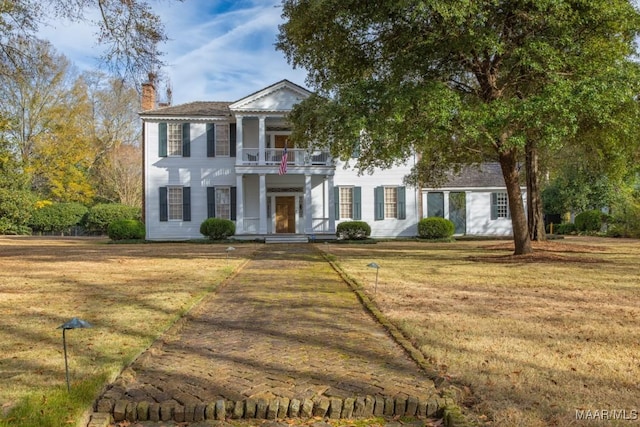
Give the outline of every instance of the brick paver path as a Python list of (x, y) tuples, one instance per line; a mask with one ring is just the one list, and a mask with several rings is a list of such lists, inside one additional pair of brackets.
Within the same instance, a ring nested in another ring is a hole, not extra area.
[(429, 396), (435, 390), (432, 382), (364, 309), (354, 294), (312, 245), (267, 245), (225, 286), (202, 302), (178, 327), (174, 327), (138, 359), (117, 383), (123, 386), (121, 398), (133, 401), (161, 402), (173, 399), (181, 404), (205, 403), (223, 399), (236, 401), (251, 398), (311, 398), (319, 396), (344, 398), (358, 396)]

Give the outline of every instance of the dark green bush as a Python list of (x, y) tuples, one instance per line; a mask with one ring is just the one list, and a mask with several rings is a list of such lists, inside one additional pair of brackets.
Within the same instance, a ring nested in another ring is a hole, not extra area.
[(109, 225), (115, 221), (123, 219), (130, 219), (139, 220), (141, 217), (141, 212), (140, 208), (133, 207), (120, 204), (113, 203), (109, 204), (98, 204), (90, 208), (85, 218), (85, 225), (88, 230), (94, 232), (106, 233)]
[(598, 210), (591, 210), (582, 212), (576, 216), (574, 221), (577, 231), (582, 232), (598, 232), (601, 230), (603, 222), (603, 214)]
[(346, 221), (338, 224), (336, 230), (336, 235), (339, 239), (350, 240), (363, 240), (367, 238), (371, 233), (371, 229), (368, 223), (361, 221)]
[(49, 232), (56, 232), (61, 233), (80, 223), (88, 210), (85, 206), (79, 203), (54, 203), (35, 210), (30, 221), (30, 225), (34, 231)]
[(554, 234), (565, 235), (572, 234), (576, 232), (576, 227), (574, 223), (563, 223), (555, 225), (554, 226)]
[(145, 235), (145, 227), (142, 221), (130, 219), (124, 219), (120, 220), (117, 220), (108, 225), (107, 234), (110, 239), (115, 241), (119, 240), (140, 239), (144, 239)]
[(450, 220), (439, 217), (430, 217), (421, 219), (418, 224), (418, 234), (420, 238), (431, 239), (443, 239), (451, 237), (455, 231), (455, 225)]
[(201, 224), (200, 229), (200, 233), (212, 240), (222, 240), (234, 235), (235, 233), (235, 224), (232, 220), (217, 218), (208, 218)]
[(30, 234), (30, 229), (28, 226), (36, 200), (35, 196), (30, 191), (26, 190), (0, 188), (0, 234)]

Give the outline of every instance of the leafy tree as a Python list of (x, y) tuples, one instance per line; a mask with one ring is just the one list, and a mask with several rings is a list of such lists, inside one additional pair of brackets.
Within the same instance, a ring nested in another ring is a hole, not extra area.
[[(0, 2), (0, 55), (13, 61), (21, 57), (28, 59), (28, 55), (18, 49), (11, 41), (18, 37), (32, 39), (39, 28), (47, 18), (54, 20), (87, 21), (91, 15), (100, 17), (94, 22), (97, 29), (96, 34), (97, 40), (105, 49), (102, 59), (114, 71), (132, 81), (136, 81), (151, 71), (156, 72), (162, 66), (161, 53), (157, 47), (167, 39), (163, 25), (147, 0), (53, 0), (45, 2), (37, 0), (14, 0)], [(10, 74), (0, 67), (0, 73)]]
[(56, 53), (52, 46), (47, 42), (25, 39), (16, 39), (7, 46), (25, 53), (11, 61), (5, 61), (4, 65), (9, 74), (0, 80), (0, 96), (3, 101), (0, 107), (0, 116), (7, 120), (8, 124), (3, 131), (6, 139), (18, 156), (18, 160), (25, 168), (29, 167), (38, 139), (50, 133), (53, 118), (65, 109), (71, 106), (71, 101), (68, 97), (73, 78), (70, 64), (67, 58)]
[(139, 109), (139, 98), (136, 90), (121, 79), (114, 79), (99, 73), (92, 73), (84, 76), (89, 88), (89, 97), (93, 106), (92, 135), (95, 157), (91, 170), (91, 177), (98, 197), (103, 200), (125, 204), (131, 206), (141, 206), (142, 200), (142, 153), (139, 145), (140, 131), (140, 123), (137, 113)]
[(358, 144), (357, 168), (369, 172), (375, 167), (388, 167), (417, 151), (422, 160), (408, 179), (416, 185), (434, 181), (443, 169), (490, 159), (500, 161), (507, 188), (512, 220), (516, 255), (532, 252), (520, 187), (520, 166), (527, 142), (534, 139), (539, 146), (556, 149), (577, 132), (581, 118), (594, 113), (602, 123), (610, 120), (615, 106), (634, 98), (639, 91), (636, 65), (627, 59), (634, 53), (634, 40), (640, 26), (640, 16), (630, 0), (592, 2), (584, 0), (485, 2), (427, 0), (420, 2), (333, 0), (285, 0), (277, 47), (284, 52), (291, 64), (308, 69), (308, 82), (318, 93), (299, 104), (291, 114), (293, 140), (329, 144), (334, 155), (347, 160)]

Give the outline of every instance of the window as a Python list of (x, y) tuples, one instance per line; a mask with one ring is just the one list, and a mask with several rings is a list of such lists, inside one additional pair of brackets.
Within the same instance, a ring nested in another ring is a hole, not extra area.
[(183, 134), (182, 132), (183, 128), (182, 124), (168, 123), (167, 129), (168, 155), (171, 156), (182, 156), (183, 140)]
[(215, 187), (215, 213), (217, 218), (227, 219), (231, 219), (231, 202), (230, 187)]
[(491, 193), (491, 219), (498, 219), (503, 218), (507, 219), (510, 218), (510, 213), (509, 209), (508, 196), (506, 192), (497, 192), (495, 193)]
[(159, 221), (191, 221), (191, 196), (190, 187), (175, 186), (159, 187)]
[(229, 128), (229, 124), (216, 124), (215, 127), (215, 156), (230, 156), (230, 147)]
[(361, 187), (353, 186), (345, 186), (343, 187), (334, 187), (334, 198), (335, 216), (336, 220), (343, 219), (361, 220), (362, 216), (361, 209)]
[(167, 187), (168, 215), (168, 220), (183, 220), (183, 187)]
[(386, 218), (406, 219), (406, 187), (390, 186), (381, 187), (374, 188), (374, 220), (383, 220)]
[(384, 218), (396, 218), (398, 213), (397, 202), (397, 187), (384, 187)]
[(339, 200), (339, 218), (353, 218), (353, 187), (340, 187)]

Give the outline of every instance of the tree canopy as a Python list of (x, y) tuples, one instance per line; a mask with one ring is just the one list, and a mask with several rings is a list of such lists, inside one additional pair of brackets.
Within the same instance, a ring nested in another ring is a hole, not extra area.
[(13, 0), (0, 2), (0, 55), (11, 61), (25, 53), (15, 48), (14, 40), (18, 38), (34, 38), (38, 28), (45, 24), (46, 19), (55, 20), (86, 21), (92, 16), (98, 16), (92, 23), (96, 28), (96, 39), (105, 48), (102, 58), (112, 71), (133, 82), (145, 78), (150, 73), (158, 73), (163, 64), (159, 47), (167, 38), (163, 24), (160, 19), (153, 11), (147, 0)]
[(447, 168), (490, 160), (499, 161), (505, 178), (514, 233), (515, 254), (531, 252), (521, 191), (520, 165), (527, 141), (535, 140), (538, 146), (558, 149), (577, 133), (586, 118), (601, 126), (613, 124), (616, 108), (621, 102), (637, 110), (636, 96), (640, 91), (635, 42), (640, 26), (640, 15), (631, 0), (597, 2), (586, 0), (522, 0), (512, 1), (426, 0), (417, 2), (337, 0), (283, 0), (283, 18), (277, 45), (292, 64), (308, 70), (308, 82), (318, 93), (297, 106), (290, 116), (294, 127), (293, 140), (329, 144), (334, 155), (347, 159), (358, 143), (360, 155), (357, 166), (363, 171), (371, 171), (373, 167), (387, 167), (415, 152), (422, 158), (408, 180), (417, 185), (436, 181)]

